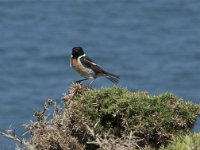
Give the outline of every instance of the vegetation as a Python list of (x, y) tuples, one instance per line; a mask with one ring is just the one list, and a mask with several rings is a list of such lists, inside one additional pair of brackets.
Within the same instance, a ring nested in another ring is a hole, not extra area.
[(191, 133), (190, 135), (180, 136), (179, 136), (172, 141), (166, 148), (161, 148), (161, 150), (200, 150), (200, 133)]
[[(4, 136), (6, 136), (21, 143), (18, 148), (19, 149), (61, 150), (70, 149), (80, 150), (82, 149), (95, 150), (99, 148), (103, 150), (114, 150), (121, 149), (125, 150), (136, 149), (142, 149), (146, 150), (159, 149), (176, 149), (177, 143), (181, 146), (189, 139), (191, 147), (200, 145), (200, 141), (193, 142), (196, 136), (196, 134), (187, 135), (191, 133), (191, 129), (194, 125), (200, 111), (200, 106), (189, 102), (186, 102), (172, 94), (167, 93), (156, 96), (152, 96), (145, 92), (132, 92), (125, 88), (116, 87), (97, 89), (99, 90), (94, 90), (86, 86), (78, 84), (74, 84), (71, 88), (69, 92), (64, 95), (63, 100), (63, 108), (59, 107), (56, 103), (50, 100), (45, 103), (43, 110), (35, 113), (36, 121), (26, 126), (31, 139), (23, 140), (15, 135), (10, 135), (4, 132)], [(54, 112), (51, 118), (46, 115), (50, 105), (53, 105)]]
[(166, 145), (172, 138), (172, 137), (177, 135), (189, 133), (196, 120), (196, 118), (199, 112), (199, 106), (193, 104), (189, 102), (186, 102), (170, 93), (167, 93), (156, 96), (151, 96), (145, 92), (131, 92), (125, 88), (114, 87), (110, 88), (103, 88), (99, 90), (94, 90), (88, 89), (86, 93), (81, 96), (79, 94), (74, 96), (71, 100), (78, 103), (77, 107), (73, 111), (77, 116), (81, 116), (87, 119), (87, 124), (91, 127), (96, 124), (95, 132), (99, 134), (105, 133), (109, 133), (117, 137), (121, 137), (123, 134), (127, 136), (132, 132), (137, 137), (141, 140), (137, 144), (143, 147), (149, 145), (157, 148), (162, 145)]

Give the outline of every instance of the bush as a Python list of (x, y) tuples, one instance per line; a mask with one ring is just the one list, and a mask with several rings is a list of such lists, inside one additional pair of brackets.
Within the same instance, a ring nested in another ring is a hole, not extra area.
[[(171, 140), (173, 136), (179, 135), (183, 133), (189, 133), (194, 124), (199, 113), (199, 106), (191, 103), (190, 102), (186, 102), (172, 94), (168, 93), (163, 94), (156, 96), (151, 96), (146, 92), (131, 92), (125, 88), (115, 87), (110, 88), (104, 88), (97, 90), (88, 89), (81, 94), (75, 94), (76, 95), (70, 99), (77, 103), (73, 110), (73, 113), (86, 119), (88, 126), (92, 127), (97, 123), (95, 130), (95, 132), (101, 135), (104, 133), (108, 133), (112, 134), (117, 137), (121, 137), (123, 135), (128, 135), (132, 132), (141, 139), (138, 143), (141, 146), (150, 145), (153, 147), (158, 147), (164, 144), (165, 145)], [(75, 85), (76, 92), (81, 93), (81, 88), (77, 88)]]
[[(64, 95), (63, 100), (63, 107), (59, 107), (54, 101), (48, 100), (44, 105), (43, 109), (35, 113), (36, 120), (27, 125), (26, 126), (30, 139), (23, 139), (9, 132), (0, 132), (1, 134), (23, 144), (17, 148), (20, 149), (33, 150), (37, 149), (44, 150), (63, 150), (70, 149), (79, 150), (83, 149), (94, 150), (98, 149), (107, 150), (132, 150), (140, 148), (145, 150), (158, 149), (161, 145), (165, 146), (174, 138), (184, 134), (185, 135), (191, 133), (191, 129), (195, 123), (197, 117), (200, 111), (199, 106), (189, 102), (186, 102), (172, 94), (167, 93), (156, 96), (152, 96), (145, 92), (132, 92), (124, 88), (117, 87), (105, 88), (94, 90), (86, 86), (78, 84), (74, 84), (71, 88), (69, 92)], [(176, 143), (182, 146), (185, 141), (189, 141), (188, 145), (200, 146), (195, 135), (188, 139), (186, 138), (178, 138), (167, 148), (170, 149), (176, 148)], [(53, 105), (53, 115), (47, 115), (50, 105)]]

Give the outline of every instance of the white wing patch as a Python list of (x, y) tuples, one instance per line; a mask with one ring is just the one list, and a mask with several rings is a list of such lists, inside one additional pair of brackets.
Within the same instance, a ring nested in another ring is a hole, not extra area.
[(87, 59), (85, 60), (87, 61), (93, 65), (99, 66), (95, 63), (93, 62), (92, 62)]

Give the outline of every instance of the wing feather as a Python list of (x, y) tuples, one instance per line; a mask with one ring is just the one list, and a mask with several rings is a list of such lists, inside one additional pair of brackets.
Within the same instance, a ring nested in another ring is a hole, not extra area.
[(84, 66), (84, 67), (93, 69), (95, 72), (106, 74), (106, 71), (104, 70), (90, 58), (87, 56), (83, 56), (85, 57), (81, 57), (80, 60)]

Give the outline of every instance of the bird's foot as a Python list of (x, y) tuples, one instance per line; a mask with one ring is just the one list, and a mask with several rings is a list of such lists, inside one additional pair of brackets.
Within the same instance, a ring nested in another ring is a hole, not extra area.
[(80, 80), (78, 80), (72, 83), (76, 84), (81, 84), (82, 81), (86, 80), (88, 79), (82, 79)]

